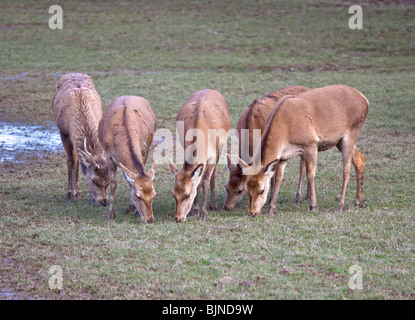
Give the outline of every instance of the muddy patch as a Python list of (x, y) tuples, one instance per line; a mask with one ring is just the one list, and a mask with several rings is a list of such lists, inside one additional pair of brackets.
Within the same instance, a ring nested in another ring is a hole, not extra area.
[(4, 73), (0, 73), (0, 79), (3, 81), (13, 81), (11, 82), (22, 80), (28, 80), (39, 77), (42, 75), (39, 73), (35, 73), (31, 74), (27, 72), (23, 72), (18, 74), (12, 75)]
[(63, 151), (62, 145), (58, 129), (52, 126), (44, 126), (20, 124), (0, 123), (0, 163), (7, 161), (16, 162), (24, 162), (25, 160), (34, 156), (42, 157), (45, 153)]

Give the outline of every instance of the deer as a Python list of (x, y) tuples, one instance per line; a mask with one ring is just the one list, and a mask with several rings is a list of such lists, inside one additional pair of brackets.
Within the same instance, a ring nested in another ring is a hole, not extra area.
[[(186, 138), (195, 128), (199, 134), (195, 137), (198, 144), (196, 158), (186, 157), (181, 171), (171, 160), (169, 166), (175, 178), (174, 186), (172, 192), (176, 203), (175, 214), (175, 220), (178, 224), (184, 222), (189, 213), (199, 215), (200, 221), (206, 221), (208, 189), (210, 183), (211, 197), (210, 210), (217, 210), (215, 191), (215, 182), (216, 166), (220, 155), (227, 142), (227, 137), (230, 127), (230, 115), (224, 98), (217, 90), (205, 89), (191, 94), (187, 101), (179, 111), (176, 118), (177, 122), (183, 121), (184, 127), (183, 135), (179, 135), (180, 143), (186, 151), (191, 149), (193, 140)], [(198, 200), (198, 195), (201, 187), (203, 189), (201, 209)], [(210, 130), (215, 132), (214, 136), (209, 134)], [(202, 135), (204, 143), (200, 140)]]
[(148, 101), (142, 97), (134, 96), (122, 96), (115, 99), (103, 116), (98, 127), (98, 136), (105, 153), (108, 164), (110, 179), (110, 199), (108, 220), (113, 220), (117, 217), (114, 208), (115, 194), (117, 186), (116, 174), (117, 172), (117, 166), (121, 168), (125, 179), (130, 189), (130, 201), (126, 211), (130, 212), (135, 210), (140, 216), (143, 222), (148, 223), (154, 222), (154, 216), (152, 207), (156, 192), (153, 185), (153, 181), (158, 164), (154, 161), (151, 168), (146, 173), (144, 169), (146, 163), (149, 151), (157, 125), (157, 119)]
[(106, 159), (98, 138), (98, 125), (102, 115), (102, 110), (101, 99), (95, 88), (92, 80), (88, 75), (80, 73), (70, 73), (63, 75), (59, 80), (52, 101), (52, 107), (55, 122), (58, 128), (66, 156), (68, 173), (68, 178), (66, 198), (67, 203), (83, 197), (79, 187), (79, 161), (81, 165), (82, 172), (86, 178), (90, 194), (88, 203), (106, 206), (108, 200), (107, 191), (109, 183), (109, 173)]
[[(302, 86), (288, 86), (269, 93), (262, 97), (251, 102), (241, 115), (237, 124), (236, 129), (239, 135), (239, 157), (242, 157), (241, 152), (242, 148), (241, 139), (241, 132), (244, 128), (249, 130), (249, 154), (252, 155), (253, 151), (253, 130), (258, 129), (262, 131), (264, 127), (266, 120), (272, 109), (283, 96), (288, 95), (293, 95), (310, 90), (309, 88)], [(227, 154), (227, 163), (229, 174), (228, 182), (225, 187), (227, 194), (223, 207), (226, 210), (232, 210), (235, 206), (239, 204), (244, 194), (244, 183), (247, 176), (242, 174), (242, 170), (238, 163), (232, 164), (231, 158), (229, 154)], [(300, 175), (297, 193), (295, 199), (295, 203), (298, 204), (302, 202), (302, 186), (305, 174), (305, 163), (303, 159), (301, 159), (300, 166)], [(271, 191), (275, 183), (275, 174), (271, 181)], [(309, 190), (307, 190), (306, 201), (309, 197)], [(246, 162), (247, 162), (247, 159), (242, 159)]]
[(310, 211), (317, 210), (317, 204), (315, 190), (315, 177), (318, 152), (327, 150), (336, 146), (342, 155), (343, 165), (343, 181), (341, 194), (337, 209), (338, 213), (344, 211), (346, 190), (350, 176), (351, 163), (355, 168), (357, 180), (356, 207), (364, 207), (364, 198), (363, 187), (365, 167), (365, 157), (355, 146), (368, 112), (369, 102), (365, 96), (357, 90), (351, 87), (339, 84), (310, 90), (296, 95), (283, 97), (274, 108), (268, 118), (261, 139), (261, 144), (255, 149), (254, 164), (249, 165), (240, 158), (238, 160), (243, 172), (247, 176), (244, 187), (248, 197), (248, 212), (251, 217), (259, 215), (267, 197), (271, 177), (276, 173), (276, 182), (272, 193), (268, 214), (275, 214), (278, 193), (287, 161), (300, 154), (305, 161), (307, 178), (310, 189)]

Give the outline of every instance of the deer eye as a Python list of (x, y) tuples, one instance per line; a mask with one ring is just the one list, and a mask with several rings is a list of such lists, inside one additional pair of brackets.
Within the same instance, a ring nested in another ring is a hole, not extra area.
[(242, 193), (243, 191), (244, 190), (239, 190), (237, 193), (238, 195)]
[(183, 200), (185, 200), (189, 198), (190, 198), (190, 194), (186, 194), (183, 198)]
[(263, 195), (265, 191), (265, 189), (262, 190), (257, 194), (262, 195)]

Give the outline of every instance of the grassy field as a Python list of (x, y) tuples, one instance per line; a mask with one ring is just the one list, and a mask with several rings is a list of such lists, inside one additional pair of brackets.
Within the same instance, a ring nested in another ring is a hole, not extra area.
[[(106, 109), (115, 97), (127, 94), (140, 95), (149, 100), (158, 120), (158, 128), (174, 129), (176, 114), (191, 93), (204, 88), (217, 89), (226, 98), (234, 127), (242, 111), (254, 99), (286, 85), (304, 85), (312, 88), (341, 83), (357, 88), (370, 100), (370, 109), (357, 146), (366, 155), (365, 197), (367, 205), (362, 209), (353, 208), (356, 188), (354, 171), (348, 188), (345, 213), (335, 212), (341, 188), (342, 166), (340, 154), (335, 149), (320, 153), (316, 177), (318, 212), (309, 212), (307, 202), (294, 206), (299, 160), (294, 158), (288, 164), (281, 188), (276, 215), (248, 218), (246, 196), (240, 208), (230, 212), (209, 212), (205, 224), (192, 216), (183, 224), (174, 223), (173, 177), (167, 165), (160, 165), (155, 177), (156, 200), (154, 204), (155, 224), (144, 225), (138, 217), (123, 212), (128, 203), (127, 185), (120, 174), (115, 207), (118, 219), (110, 223), (106, 220), (107, 208), (89, 206), (87, 196), (74, 203), (65, 204), (66, 162), (63, 152), (30, 158), (24, 163), (0, 162), (0, 298), (37, 299), (415, 299), (415, 293), (415, 53), (415, 5), (409, 1), (359, 1), (363, 9), (363, 30), (350, 30), (348, 8), (354, 2), (336, 1), (217, 1), (140, 1), (138, 5), (128, 1), (56, 1), (64, 10), (63, 30), (49, 30), (48, 25), (50, 1), (8, 1), (0, 0), (0, 121), (50, 125), (52, 121), (51, 101), (58, 78), (66, 72), (84, 72), (92, 77)], [(63, 290), (50, 290), (48, 269), (53, 265), (61, 266), (63, 273)], [(359, 264), (363, 273), (363, 290), (349, 289), (349, 267)], [(217, 170), (217, 196), (219, 205), (224, 202), (227, 171), (223, 164)], [(82, 192), (88, 193), (85, 178), (81, 176)]]

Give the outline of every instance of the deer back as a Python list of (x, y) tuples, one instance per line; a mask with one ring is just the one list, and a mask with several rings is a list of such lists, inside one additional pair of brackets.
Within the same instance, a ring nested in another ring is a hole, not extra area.
[[(307, 91), (295, 96), (286, 96), (275, 106), (268, 118), (264, 128), (261, 145), (261, 154), (262, 160), (266, 163), (272, 158), (276, 159), (280, 157), (280, 149), (285, 145), (310, 146), (316, 143), (320, 151), (329, 149), (337, 144), (339, 140), (351, 131), (359, 133), (362, 127), (368, 112), (369, 102), (358, 90), (344, 85), (332, 85)], [(271, 154), (270, 158), (267, 154)]]
[(309, 88), (302, 86), (289, 86), (276, 90), (266, 95), (259, 99), (255, 99), (242, 113), (236, 127), (240, 138), (239, 141), (239, 156), (241, 156), (241, 129), (249, 129), (249, 152), (252, 156), (253, 148), (253, 130), (258, 129), (262, 132), (267, 119), (273, 108), (274, 108), (281, 98), (287, 95), (294, 95), (310, 90)]
[[(222, 95), (218, 91), (206, 89), (201, 91), (196, 92), (191, 95), (185, 104), (180, 110), (176, 118), (176, 121), (184, 121), (184, 136), (179, 136), (180, 143), (181, 143), (185, 150), (194, 141), (184, 141), (187, 132), (192, 129), (197, 129), (204, 133), (205, 141), (205, 156), (207, 156), (208, 140), (208, 130), (213, 129), (218, 130), (222, 129), (228, 132), (230, 128), (230, 117), (226, 102)], [(216, 143), (216, 148), (217, 150), (220, 144)]]
[(152, 142), (154, 133), (156, 129), (156, 117), (147, 100), (141, 97), (131, 96), (122, 96), (114, 100), (103, 117), (99, 125), (99, 137), (103, 147), (106, 152), (113, 160), (117, 164), (121, 163), (132, 170), (135, 169), (142, 172), (144, 166), (146, 162), (149, 148)]
[(92, 154), (101, 153), (102, 151), (98, 141), (97, 130), (99, 122), (102, 116), (102, 109), (100, 97), (95, 88), (91, 78), (87, 74), (71, 73), (61, 77), (57, 85), (55, 93), (52, 102), (52, 107), (54, 114), (54, 118), (61, 134), (69, 137), (73, 145), (77, 148), (84, 150), (84, 142), (86, 138), (89, 150)]

